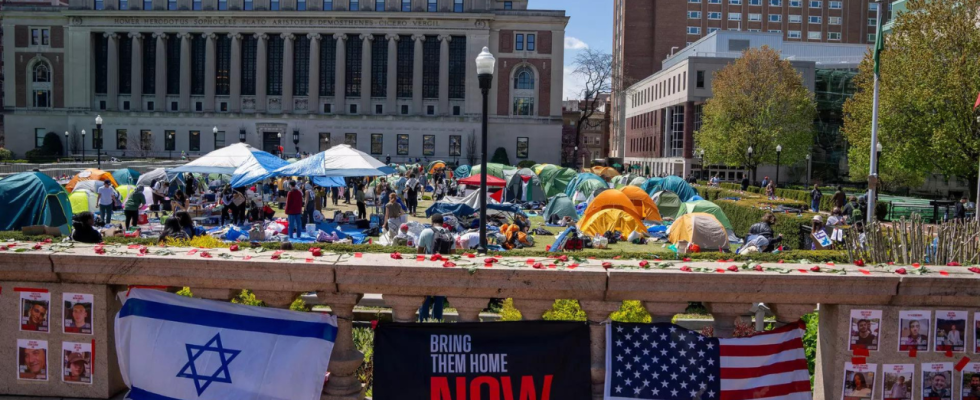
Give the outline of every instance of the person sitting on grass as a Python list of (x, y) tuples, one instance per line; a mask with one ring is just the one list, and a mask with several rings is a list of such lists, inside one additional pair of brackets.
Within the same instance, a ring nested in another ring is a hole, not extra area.
[(86, 211), (73, 216), (73, 230), (71, 238), (74, 241), (82, 243), (89, 243), (96, 244), (102, 242), (102, 235), (95, 227), (95, 218), (93, 213)]
[(173, 217), (167, 219), (164, 224), (164, 228), (159, 236), (158, 241), (160, 245), (166, 245), (168, 240), (168, 239), (179, 240), (183, 240), (190, 239), (182, 228), (178, 218)]
[(262, 207), (262, 211), (264, 219), (269, 220), (269, 221), (274, 220), (275, 212), (276, 211), (272, 208), (270, 203), (264, 203), (266, 204)]
[(174, 217), (178, 220), (181, 228), (186, 235), (190, 238), (196, 237), (195, 225), (191, 217), (187, 211), (181, 211), (176, 213)]

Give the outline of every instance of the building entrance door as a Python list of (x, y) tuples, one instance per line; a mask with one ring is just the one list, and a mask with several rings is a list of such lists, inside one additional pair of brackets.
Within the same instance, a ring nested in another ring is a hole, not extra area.
[(281, 157), (280, 150), (279, 152), (280, 139), (277, 135), (277, 132), (263, 132), (262, 136), (263, 140), (263, 150), (272, 154), (277, 155)]

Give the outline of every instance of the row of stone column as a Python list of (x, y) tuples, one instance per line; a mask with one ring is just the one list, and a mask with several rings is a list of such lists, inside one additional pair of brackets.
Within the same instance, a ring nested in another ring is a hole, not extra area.
[[(346, 42), (349, 38), (348, 34), (337, 33), (332, 35), (336, 43), (335, 72), (335, 93), (333, 97), (333, 113), (347, 114), (346, 92)], [(268, 33), (253, 34), (257, 40), (255, 110), (258, 114), (268, 111), (267, 81)], [(103, 36), (108, 39), (107, 72), (107, 110), (118, 110), (119, 83), (119, 33), (107, 32)], [(176, 40), (181, 40), (180, 59), (179, 112), (191, 112), (191, 33), (177, 33)], [(167, 76), (167, 41), (171, 40), (169, 34), (158, 32), (151, 35), (156, 41), (155, 68), (156, 110), (166, 110)], [(142, 111), (143, 32), (132, 32), (127, 34), (132, 39), (131, 86), (131, 111)], [(360, 34), (357, 38), (362, 41), (361, 80), (361, 95), (358, 101), (359, 114), (373, 114), (371, 107), (371, 71), (373, 34)], [(241, 112), (241, 59), (242, 33), (228, 33), (231, 40), (231, 59), (229, 105), (229, 112)], [(386, 34), (387, 46), (387, 81), (384, 114), (395, 115), (397, 94), (397, 44), (402, 36), (397, 34)], [(282, 85), (282, 113), (293, 112), (293, 93), (294, 33), (281, 33), (284, 43)], [(323, 36), (319, 33), (308, 33), (310, 43), (308, 104), (312, 113), (319, 113), (320, 98), (319, 93), (320, 41)], [(204, 112), (215, 112), (216, 58), (215, 33), (205, 33), (206, 42)], [(426, 39), (425, 35), (415, 34), (410, 36), (414, 42), (412, 108), (415, 114), (423, 114), (423, 43)], [(439, 35), (440, 55), (438, 105), (439, 115), (449, 115), (449, 43), (453, 38), (448, 35)]]

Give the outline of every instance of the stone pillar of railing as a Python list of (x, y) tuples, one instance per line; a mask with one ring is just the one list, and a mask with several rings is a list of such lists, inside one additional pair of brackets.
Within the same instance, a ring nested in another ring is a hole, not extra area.
[(357, 350), (353, 341), (352, 325), (353, 309), (362, 296), (358, 294), (339, 293), (335, 294), (317, 291), (318, 300), (331, 308), (332, 312), (337, 318), (338, 331), (330, 361), (329, 370), (330, 376), (324, 388), (321, 400), (359, 400), (364, 398), (362, 386), (356, 374), (357, 370), (363, 362), (364, 354)]
[(657, 302), (645, 301), (643, 304), (648, 313), (651, 315), (652, 323), (668, 323), (672, 322), (674, 316), (684, 312), (688, 305), (686, 302), (672, 302), (668, 303), (662, 302)]
[(383, 295), (383, 299), (386, 305), (392, 308), (393, 320), (395, 322), (413, 322), (417, 320), (416, 315), (417, 311), (424, 301), (424, 297), (420, 296), (387, 295)]
[(552, 300), (537, 300), (513, 299), (513, 306), (520, 311), (523, 320), (540, 320), (543, 318), (543, 314), (553, 308), (555, 302)]
[(490, 298), (477, 298), (455, 297), (450, 297), (449, 301), (453, 308), (457, 309), (459, 322), (480, 322), (479, 313), (486, 308), (489, 302)]
[(592, 396), (594, 400), (599, 400), (603, 399), (606, 360), (605, 359), (606, 335), (605, 326), (601, 323), (607, 320), (612, 313), (620, 309), (621, 302), (596, 301), (584, 300), (580, 302), (581, 307), (586, 313), (590, 331), (591, 351), (591, 370)]
[(706, 308), (712, 315), (714, 319), (714, 337), (721, 338), (731, 338), (735, 329), (735, 322), (736, 318), (747, 313), (751, 309), (751, 304), (747, 303), (705, 303)]

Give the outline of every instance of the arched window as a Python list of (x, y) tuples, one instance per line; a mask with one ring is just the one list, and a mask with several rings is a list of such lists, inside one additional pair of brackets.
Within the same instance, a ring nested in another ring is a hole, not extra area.
[(524, 66), (519, 68), (516, 72), (514, 76), (514, 89), (534, 89), (534, 73), (532, 69), (526, 66)]
[(46, 62), (40, 61), (35, 63), (31, 70), (31, 77), (32, 103), (34, 108), (47, 108), (51, 107), (51, 81), (52, 79), (50, 65)]

